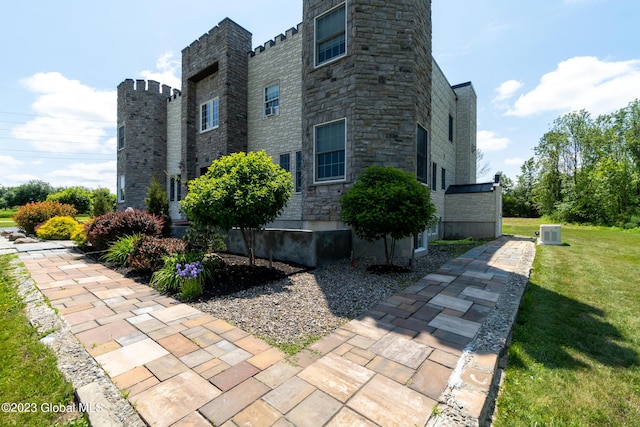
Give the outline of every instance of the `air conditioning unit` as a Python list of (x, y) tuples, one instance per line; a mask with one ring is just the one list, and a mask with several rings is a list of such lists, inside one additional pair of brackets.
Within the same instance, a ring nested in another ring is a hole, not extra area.
[(279, 114), (278, 113), (278, 106), (273, 106), (275, 107), (266, 107), (265, 110), (265, 116), (270, 116)]
[(561, 225), (549, 224), (544, 224), (540, 226), (538, 243), (548, 245), (562, 245), (561, 236)]

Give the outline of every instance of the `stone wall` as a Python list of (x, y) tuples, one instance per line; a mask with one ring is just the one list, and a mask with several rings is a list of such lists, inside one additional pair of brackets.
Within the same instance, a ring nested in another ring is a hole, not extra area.
[[(182, 51), (182, 158), (185, 163), (183, 170), (183, 178), (192, 179), (199, 176), (202, 169), (208, 167), (212, 161), (223, 155), (247, 150), (247, 97), (248, 63), (247, 53), (251, 48), (251, 33), (227, 18)], [(219, 127), (205, 132), (200, 132), (200, 105), (215, 98), (219, 98)]]
[[(296, 162), (296, 152), (302, 150), (302, 105), (301, 101), (302, 89), (302, 77), (301, 60), (302, 54), (302, 39), (301, 26), (289, 30), (250, 53), (248, 68), (248, 151), (266, 151), (277, 165), (280, 161), (280, 155), (289, 153), (290, 157), (292, 178), (295, 186)], [(298, 192), (293, 194), (284, 211), (276, 221), (275, 225), (300, 228), (302, 216), (302, 194)], [(277, 115), (265, 116), (265, 88), (279, 83), (279, 110)]]
[(451, 194), (447, 194), (445, 198), (445, 205), (446, 215), (444, 221), (444, 238), (456, 239), (469, 237), (480, 238), (496, 238), (502, 235), (502, 186), (494, 185), (492, 191), (486, 192)]
[(471, 83), (470, 82), (452, 86), (457, 96), (456, 123), (456, 163), (455, 184), (467, 184), (476, 182), (477, 156), (476, 142), (477, 136), (477, 99), (475, 91)]
[[(346, 3), (346, 56), (316, 67), (314, 59), (315, 45), (315, 18), (344, 2), (335, 0), (306, 0), (303, 9), (303, 30), (304, 42), (302, 55), (303, 69), (303, 160), (305, 167), (303, 178), (303, 216), (305, 227), (340, 227), (340, 213), (338, 199), (354, 181), (362, 170), (371, 165), (395, 166), (416, 173), (416, 124), (421, 123), (426, 129), (430, 129), (431, 85), (431, 1), (376, 1), (353, 0)], [(346, 119), (346, 142), (345, 179), (333, 182), (314, 183), (314, 126), (340, 119)]]
[[(166, 177), (169, 202), (169, 213), (171, 218), (175, 220), (184, 218), (180, 212), (178, 200), (171, 200), (171, 178), (181, 175), (181, 130), (182, 126), (181, 113), (181, 104), (182, 98), (179, 91), (174, 90), (174, 95), (167, 100), (167, 156)], [(176, 184), (181, 186), (181, 183)]]
[(123, 210), (129, 207), (145, 209), (144, 199), (153, 177), (157, 177), (164, 186), (165, 182), (164, 175), (167, 159), (166, 149), (167, 139), (167, 114), (166, 101), (171, 94), (171, 88), (154, 81), (136, 80), (126, 79), (117, 87), (117, 129), (124, 125), (125, 133), (125, 144), (123, 149), (118, 150), (117, 157), (117, 181), (121, 175), (125, 177), (125, 201), (117, 203), (117, 210)]

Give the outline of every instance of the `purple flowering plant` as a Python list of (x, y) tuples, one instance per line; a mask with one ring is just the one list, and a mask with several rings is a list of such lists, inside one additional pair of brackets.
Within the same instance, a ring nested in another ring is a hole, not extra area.
[(188, 263), (183, 264), (179, 263), (176, 264), (176, 272), (178, 276), (186, 280), (194, 280), (198, 278), (203, 271), (203, 265), (199, 260), (194, 262)]

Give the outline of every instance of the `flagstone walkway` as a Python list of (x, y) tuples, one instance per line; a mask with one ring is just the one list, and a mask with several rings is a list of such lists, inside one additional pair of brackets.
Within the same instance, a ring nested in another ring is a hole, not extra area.
[(91, 356), (101, 365), (146, 423), (153, 426), (309, 426), (422, 426), (434, 423), (434, 406), (446, 404), (443, 393), (454, 385), (456, 404), (469, 417), (481, 418), (498, 361), (498, 353), (471, 354), (470, 344), (493, 309), (523, 256), (534, 245), (530, 240), (502, 238), (473, 249), (353, 320), (292, 358), (242, 330), (122, 276), (71, 248), (55, 249), (22, 247), (18, 255), (29, 271), (32, 278)]

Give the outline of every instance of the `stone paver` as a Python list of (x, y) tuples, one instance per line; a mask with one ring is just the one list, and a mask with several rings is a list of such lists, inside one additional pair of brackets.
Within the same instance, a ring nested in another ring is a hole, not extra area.
[(434, 405), (443, 404), (443, 393), (451, 387), (453, 375), (462, 360), (470, 361), (454, 380), (470, 386), (455, 388), (452, 394), (464, 414), (478, 417), (482, 413), (497, 361), (497, 353), (472, 354), (468, 346), (496, 304), (529, 241), (503, 238), (471, 250), (393, 296), (293, 357), (288, 357), (279, 350), (229, 323), (162, 295), (150, 288), (123, 277), (67, 247), (46, 250), (47, 244), (25, 248), (17, 253), (36, 283), (90, 354), (108, 373), (118, 388), (128, 391), (128, 398), (145, 422), (153, 426), (253, 425), (258, 426), (425, 426), (432, 415)]

